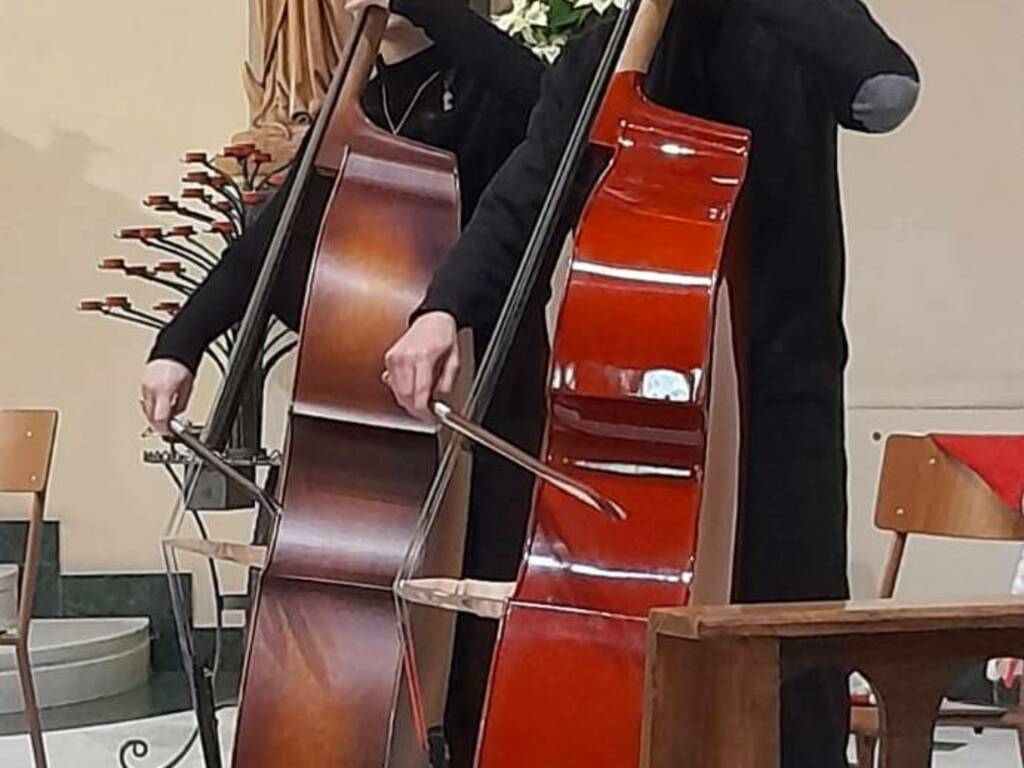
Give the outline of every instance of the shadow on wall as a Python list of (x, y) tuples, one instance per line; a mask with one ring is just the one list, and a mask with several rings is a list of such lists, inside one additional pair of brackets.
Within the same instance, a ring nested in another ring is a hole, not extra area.
[[(52, 516), (62, 517), (61, 495), (83, 511), (126, 501), (133, 493), (125, 473), (138, 471), (140, 421), (135, 403), (137, 371), (151, 337), (149, 331), (79, 314), (75, 309), (80, 298), (130, 292), (140, 305), (151, 304), (152, 289), (130, 285), (121, 277), (96, 272), (96, 261), (119, 251), (111, 233), (119, 226), (146, 220), (137, 201), (90, 183), (86, 178), (93, 159), (108, 151), (80, 132), (55, 131), (49, 144), (41, 149), (11, 134), (0, 132), (0, 161), (4, 182), (0, 188), (0, 365), (0, 407), (58, 407), (62, 412)], [(0, 516), (13, 507), (0, 500)], [(141, 254), (121, 251), (134, 258)], [(110, 431), (110, 440), (100, 433)]]
[[(0, 325), (5, 329), (4, 358), (12, 369), (0, 379), (0, 402), (37, 402), (40, 394), (37, 388), (42, 370), (57, 374), (55, 363), (64, 368), (80, 360), (94, 363), (105, 345), (101, 343), (83, 348), (81, 335), (92, 335), (85, 319), (73, 313), (79, 297), (92, 291), (122, 292), (125, 286), (95, 271), (95, 262), (115, 248), (110, 234), (118, 224), (139, 219), (138, 203), (84, 180), (91, 159), (105, 150), (81, 132), (54, 131), (51, 143), (42, 150), (12, 135), (0, 132), (0, 163), (5, 181), (0, 197), (0, 206), (5, 212), (0, 222), (0, 247), (2, 251), (0, 290)], [(116, 345), (118, 332), (125, 333), (126, 329), (103, 328), (108, 343)]]

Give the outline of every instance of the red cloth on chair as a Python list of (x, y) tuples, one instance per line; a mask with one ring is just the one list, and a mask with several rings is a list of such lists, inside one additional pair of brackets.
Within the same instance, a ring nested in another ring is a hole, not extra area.
[(1024, 491), (1024, 436), (994, 435), (946, 435), (936, 434), (931, 437), (943, 451), (975, 472), (1011, 509), (1020, 510)]

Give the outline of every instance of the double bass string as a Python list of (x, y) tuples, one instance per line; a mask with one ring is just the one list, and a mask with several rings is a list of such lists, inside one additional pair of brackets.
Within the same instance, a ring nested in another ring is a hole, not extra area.
[(312, 133), (305, 152), (302, 156), (250, 300), (240, 325), (237, 338), (227, 372), (217, 393), (211, 413), (202, 435), (203, 442), (214, 450), (221, 448), (226, 440), (246, 382), (253, 370), (262, 347), (263, 336), (270, 314), (269, 304), (271, 292), (284, 257), (285, 251), (300, 204), (317, 155), (357, 53), (364, 40), (369, 15), (380, 10), (374, 7), (363, 10), (356, 19), (354, 31), (344, 51), (319, 113), (311, 129)]
[[(640, 0), (631, 0), (618, 17), (551, 186), (520, 265), (471, 389), (465, 415), (471, 421), (479, 423), (485, 414), (542, 265), (544, 257), (553, 245), (558, 221), (572, 190), (572, 184), (582, 164), (592, 128), (612, 75), (630, 30)], [(409, 578), (414, 567), (419, 567), (426, 535), (431, 528), (451, 476), (457, 444), (454, 440), (443, 453), (435, 479), (426, 498), (420, 529), (415, 537), (401, 578)]]
[[(473, 383), (467, 403), (466, 416), (471, 422), (480, 423), (492, 398), (514, 337), (518, 330), (545, 257), (553, 247), (561, 219), (584, 160), (593, 126), (633, 24), (641, 0), (629, 0), (617, 19), (567, 144), (512, 285)], [(419, 572), (423, 565), (426, 541), (433, 528), (455, 468), (460, 439), (452, 439), (442, 452), (437, 470), (424, 502), (423, 509), (404, 561), (393, 586), (401, 638), (405, 650), (406, 670), (417, 729), (424, 745), (427, 741), (424, 715), (422, 710), (409, 604), (401, 595), (400, 586)]]
[[(281, 266), (294, 221), (317, 155), (338, 102), (372, 14), (379, 18), (383, 11), (371, 7), (360, 13), (355, 23), (355, 32), (344, 50), (320, 112), (311, 129), (312, 133), (300, 161), (249, 303), (240, 324), (234, 349), (202, 435), (196, 442), (216, 453), (226, 442), (244, 388), (262, 350), (265, 332), (270, 314), (269, 305), (271, 291)], [(180, 528), (190, 507), (190, 500), (204, 464), (202, 453), (194, 450), (193, 459), (186, 468), (179, 496), (166, 526), (162, 551), (181, 655), (190, 679), (190, 693), (195, 707), (200, 695), (192, 678), (192, 671), (196, 661), (196, 650), (186, 617), (185, 595), (180, 581), (177, 554), (168, 542)], [(216, 643), (220, 643), (220, 616), (218, 611), (218, 630)], [(259, 496), (260, 503), (266, 503), (266, 498)], [(199, 533), (206, 539), (205, 530)]]

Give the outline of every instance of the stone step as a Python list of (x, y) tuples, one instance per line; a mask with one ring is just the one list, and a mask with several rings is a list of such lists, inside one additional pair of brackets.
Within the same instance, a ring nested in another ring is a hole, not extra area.
[[(118, 694), (144, 684), (148, 680), (150, 667), (149, 618), (36, 619), (32, 622), (29, 644), (38, 698), (44, 708), (88, 701)], [(0, 714), (20, 711), (23, 707), (13, 648), (0, 648)]]

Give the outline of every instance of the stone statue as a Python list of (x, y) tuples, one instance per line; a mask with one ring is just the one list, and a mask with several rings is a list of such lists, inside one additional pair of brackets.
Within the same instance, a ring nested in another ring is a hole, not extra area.
[(348, 17), (343, 10), (343, 0), (250, 0), (250, 59), (243, 69), (243, 80), (250, 108), (250, 129), (232, 137), (233, 142), (251, 142), (273, 155), (276, 161), (286, 161), (292, 156), (298, 143), (320, 108), (347, 32)]

